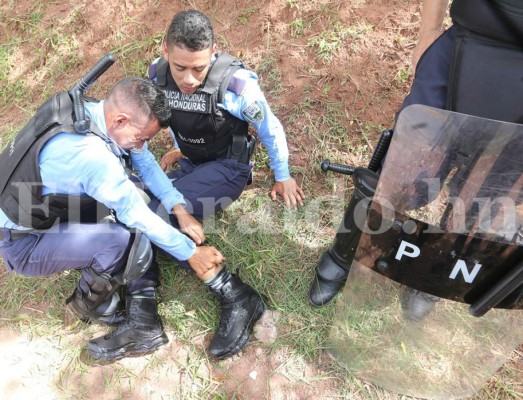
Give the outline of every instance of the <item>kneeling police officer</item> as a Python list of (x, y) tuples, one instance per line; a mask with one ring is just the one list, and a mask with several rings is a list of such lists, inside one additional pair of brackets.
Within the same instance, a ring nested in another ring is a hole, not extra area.
[(196, 10), (184, 10), (174, 16), (166, 32), (162, 47), (163, 57), (157, 59), (149, 66), (149, 77), (163, 89), (168, 97), (172, 115), (169, 128), (174, 140), (174, 147), (161, 158), (160, 165), (166, 170), (176, 163), (180, 167), (168, 173), (177, 190), (184, 195), (193, 216), (201, 219), (206, 218), (227, 207), (238, 198), (250, 181), (253, 164), (251, 160), (255, 146), (255, 139), (249, 132), (249, 126), (254, 129), (267, 150), (275, 180), (270, 195), (274, 201), (280, 195), (288, 209), (303, 205), (304, 193), (289, 172), (289, 153), (285, 133), (282, 125), (271, 109), (259, 85), (258, 76), (246, 68), (241, 60), (226, 53), (217, 51), (214, 30), (210, 19), (204, 14)]

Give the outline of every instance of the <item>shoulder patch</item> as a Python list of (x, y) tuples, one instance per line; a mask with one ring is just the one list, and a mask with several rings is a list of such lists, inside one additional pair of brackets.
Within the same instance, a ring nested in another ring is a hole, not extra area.
[(242, 111), (242, 114), (247, 121), (253, 123), (259, 123), (263, 121), (264, 117), (264, 113), (263, 108), (260, 102), (256, 101), (252, 103)]
[(242, 77), (234, 76), (231, 79), (227, 88), (227, 90), (234, 92), (237, 95), (242, 95), (246, 85), (247, 81)]

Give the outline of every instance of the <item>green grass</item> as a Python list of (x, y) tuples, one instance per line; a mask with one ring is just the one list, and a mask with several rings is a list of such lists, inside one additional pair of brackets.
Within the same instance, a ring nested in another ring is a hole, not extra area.
[(148, 66), (151, 61), (160, 55), (158, 51), (164, 35), (163, 32), (159, 32), (151, 37), (144, 37), (140, 39), (125, 36), (123, 39), (124, 43), (116, 47), (111, 51), (122, 63), (124, 74), (130, 76), (146, 76)]
[(308, 45), (315, 49), (317, 58), (322, 61), (327, 62), (331, 61), (341, 47), (347, 44), (345, 42), (355, 41), (359, 40), (366, 34), (373, 30), (372, 26), (364, 23), (359, 23), (353, 26), (346, 27), (336, 21), (328, 30), (324, 30), (319, 34), (311, 37), (308, 41)]
[(258, 11), (258, 8), (254, 7), (247, 7), (238, 17), (238, 21), (241, 25), (245, 25), (249, 22), (249, 18), (250, 16)]
[(17, 40), (11, 40), (11, 43), (1, 44), (0, 47), (0, 80), (1, 86), (0, 97), (3, 102), (9, 102), (15, 99), (27, 97), (25, 80), (22, 78), (15, 80), (11, 80), (9, 73), (13, 69), (15, 62), (12, 58), (18, 47)]
[(276, 58), (269, 52), (268, 56), (257, 66), (256, 70), (260, 77), (260, 85), (264, 92), (271, 96), (277, 96), (283, 89), (283, 84), (282, 82), (283, 74), (279, 68)]
[(78, 66), (79, 60), (78, 56), (79, 42), (74, 29), (78, 15), (78, 10), (71, 12), (67, 18), (58, 22), (52, 22), (44, 19), (47, 5), (41, 1), (33, 4), (28, 12), (24, 14), (16, 14), (15, 10), (10, 8), (2, 14), (2, 24), (10, 34), (0, 47), (0, 81), (2, 85), (0, 92), (0, 97), (7, 104), (14, 102), (29, 115), (36, 108), (35, 103), (43, 100), (56, 91), (56, 83), (74, 68)]
[(409, 78), (412, 73), (410, 66), (402, 66), (396, 73), (396, 82), (399, 84), (403, 84), (408, 81)]
[(291, 32), (291, 36), (294, 37), (300, 36), (303, 34), (303, 30), (304, 22), (302, 18), (298, 18), (291, 22), (290, 26)]

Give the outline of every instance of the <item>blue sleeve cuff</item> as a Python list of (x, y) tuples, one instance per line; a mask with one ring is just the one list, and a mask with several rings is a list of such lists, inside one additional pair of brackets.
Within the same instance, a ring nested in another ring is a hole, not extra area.
[(186, 245), (185, 250), (181, 251), (177, 255), (178, 260), (182, 261), (186, 261), (187, 260), (194, 255), (194, 254), (196, 250), (196, 245), (193, 241), (186, 237), (187, 247)]
[(274, 172), (275, 180), (276, 181), (278, 182), (287, 180), (291, 178), (289, 167), (287, 163), (284, 163), (284, 164), (273, 168)]
[(185, 208), (186, 206), (186, 202), (181, 194), (177, 193), (180, 194), (175, 196), (174, 195), (162, 200), (162, 204), (165, 208), (171, 215), (172, 211), (172, 210), (175, 205), (180, 204)]

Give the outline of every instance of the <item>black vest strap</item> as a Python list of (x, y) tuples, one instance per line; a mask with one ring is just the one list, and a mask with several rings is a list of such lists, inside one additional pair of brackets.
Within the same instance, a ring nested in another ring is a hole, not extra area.
[(93, 134), (99, 137), (106, 142), (110, 142), (110, 139), (105, 135), (104, 135), (100, 129), (94, 122), (90, 121), (89, 133), (92, 134)]
[(237, 59), (226, 53), (220, 53), (209, 70), (207, 78), (203, 88), (200, 90), (205, 93), (212, 94), (216, 92), (220, 88), (220, 84), (225, 74), (225, 72), (229, 67), (229, 66)]

